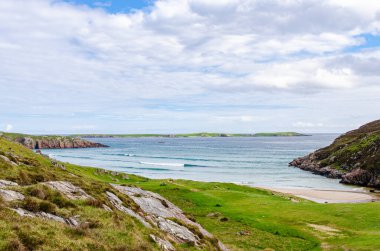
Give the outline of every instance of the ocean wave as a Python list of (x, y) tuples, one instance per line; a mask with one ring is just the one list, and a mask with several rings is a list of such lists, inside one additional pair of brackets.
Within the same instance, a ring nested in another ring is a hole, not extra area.
[[(108, 154), (104, 153), (103, 155), (120, 156), (135, 157), (139, 158), (158, 159), (178, 160), (189, 161), (199, 161), (208, 162), (227, 163), (248, 163), (250, 164), (254, 162), (252, 161), (237, 160), (223, 159), (215, 159), (209, 158), (211, 159), (203, 158), (195, 158), (187, 157), (159, 156), (149, 155), (129, 154)], [(208, 167), (212, 167), (209, 165), (201, 165), (183, 164), (186, 165), (191, 166)]]
[(208, 166), (194, 164), (180, 163), (173, 163), (151, 162), (140, 161), (139, 163), (141, 164), (150, 165), (161, 166), (178, 167), (206, 167)]
[(164, 163), (158, 162), (160, 163), (153, 162), (149, 162), (141, 161), (138, 163), (142, 164), (151, 165), (160, 166), (164, 166), (179, 167), (184, 167), (185, 165), (186, 164), (178, 163)]
[(135, 157), (138, 155), (132, 154), (118, 153), (104, 153), (101, 155), (114, 156), (126, 156), (131, 157)]
[(98, 158), (83, 156), (66, 156), (60, 155), (62, 156), (58, 155), (56, 156), (63, 157), (67, 157), (77, 159), (96, 159)]
[[(143, 170), (160, 171), (183, 171), (183, 168), (177, 169), (170, 168), (162, 166), (163, 167), (123, 167), (123, 169), (134, 170), (139, 170), (143, 171)], [(140, 173), (142, 172), (137, 172)]]

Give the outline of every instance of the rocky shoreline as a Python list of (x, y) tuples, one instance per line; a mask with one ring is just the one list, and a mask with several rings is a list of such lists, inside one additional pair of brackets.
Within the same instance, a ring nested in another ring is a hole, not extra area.
[(18, 143), (30, 149), (50, 149), (73, 148), (93, 148), (108, 147), (108, 146), (98, 143), (86, 140), (79, 137), (61, 136), (39, 136), (22, 134), (10, 133), (0, 133), (0, 135), (8, 140)]
[(329, 178), (341, 179), (340, 183), (371, 187), (380, 188), (380, 119), (367, 124), (355, 130), (346, 133), (337, 138), (332, 144), (324, 148), (318, 150), (306, 156), (298, 158), (289, 163), (289, 166), (293, 166), (312, 173), (325, 176)]
[(107, 147), (107, 146), (99, 143), (93, 142), (79, 138), (62, 137), (48, 138), (35, 139), (28, 137), (23, 137), (18, 139), (17, 138), (16, 142), (21, 144), (30, 149), (48, 149), (71, 148), (92, 148)]

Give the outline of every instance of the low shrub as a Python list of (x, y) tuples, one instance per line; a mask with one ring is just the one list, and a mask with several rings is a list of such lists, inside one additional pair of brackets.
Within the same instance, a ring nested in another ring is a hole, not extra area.
[(33, 212), (40, 212), (40, 211), (48, 213), (52, 213), (52, 214), (56, 213), (57, 209), (57, 206), (48, 201), (41, 200), (33, 197), (31, 197), (27, 196), (23, 202), (22, 207), (27, 210)]
[(85, 204), (91, 206), (99, 208), (102, 208), (103, 206), (103, 202), (99, 200), (95, 199), (87, 199), (85, 202)]

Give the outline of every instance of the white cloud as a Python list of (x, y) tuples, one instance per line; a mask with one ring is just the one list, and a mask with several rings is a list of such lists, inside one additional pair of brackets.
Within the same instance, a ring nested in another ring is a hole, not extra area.
[(322, 123), (317, 123), (307, 122), (300, 121), (293, 123), (293, 126), (299, 128), (311, 128), (322, 127), (325, 125)]
[(6, 124), (5, 129), (4, 128), (5, 132), (7, 132), (12, 131), (13, 127), (13, 125), (11, 124)]
[[(380, 78), (380, 48), (354, 53), (346, 52), (348, 47), (363, 44), (365, 40), (357, 36), (365, 32), (377, 35), (380, 30), (379, 1), (297, 0), (223, 0), (219, 1), (183, 0), (158, 0), (151, 8), (127, 14), (109, 14), (100, 9), (93, 9), (52, 0), (0, 1), (0, 75), (0, 92), (10, 94), (2, 97), (0, 112), (9, 112), (8, 119), (17, 114), (21, 117), (30, 117), (28, 113), (36, 114), (41, 117), (60, 117), (75, 113), (79, 117), (84, 114), (90, 118), (99, 117), (104, 114), (121, 119), (150, 116), (151, 108), (146, 108), (146, 103), (166, 103), (166, 107), (154, 112), (152, 122), (164, 118), (163, 128), (175, 119), (177, 124), (183, 118), (170, 107), (188, 103), (204, 113), (197, 118), (198, 112), (187, 111), (186, 116), (202, 123), (208, 119), (219, 117), (234, 117), (234, 121), (246, 122), (255, 121), (251, 116), (238, 114), (257, 114), (257, 108), (246, 108), (253, 104), (277, 105), (304, 107), (309, 103), (338, 110), (335, 99), (350, 100), (349, 107), (356, 106), (367, 111), (369, 105), (362, 102), (369, 94), (362, 90), (371, 89), (374, 95), (379, 93), (378, 85)], [(323, 104), (317, 102), (325, 92), (333, 92), (335, 96), (325, 100)], [(297, 112), (303, 114), (299, 121), (310, 121), (310, 113), (306, 109)], [(79, 119), (74, 124), (90, 124), (99, 125), (99, 121), (83, 121)], [(232, 104), (238, 107), (234, 112), (219, 106)], [(267, 110), (265, 114), (257, 115), (276, 118), (275, 112)], [(367, 113), (366, 118), (378, 115)], [(327, 115), (333, 121), (337, 119), (332, 115)], [(210, 111), (216, 116), (206, 116)], [(293, 123), (288, 121), (286, 125), (291, 127)]]

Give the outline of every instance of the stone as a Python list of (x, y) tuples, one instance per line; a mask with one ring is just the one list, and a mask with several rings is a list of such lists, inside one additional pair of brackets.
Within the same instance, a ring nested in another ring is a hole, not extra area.
[(154, 235), (151, 234), (149, 235), (152, 240), (159, 246), (161, 250), (166, 251), (174, 251), (176, 250), (173, 245), (169, 242)]
[(210, 213), (206, 215), (206, 217), (213, 218), (217, 218), (221, 216), (221, 214), (217, 212), (212, 212), (214, 213)]
[(237, 235), (244, 236), (250, 235), (251, 233), (251, 232), (246, 230), (242, 230), (238, 232), (237, 231)]
[(49, 213), (43, 212), (40, 212), (36, 213), (37, 217), (44, 218), (42, 219), (52, 220), (62, 223), (66, 223), (66, 220), (63, 218), (59, 216), (54, 215)]
[(145, 226), (149, 228), (151, 228), (151, 225), (141, 216), (136, 213), (132, 210), (122, 205), (123, 203), (115, 194), (107, 191), (106, 194), (109, 200), (114, 207), (120, 211), (136, 219), (142, 223)]
[(113, 212), (111, 208), (104, 204), (102, 206), (104, 210), (108, 211), (109, 212)]
[(14, 186), (18, 186), (19, 185), (15, 182), (4, 180), (0, 180), (0, 187)]
[(3, 155), (0, 155), (0, 158), (4, 160), (6, 162), (12, 165), (13, 166), (17, 166), (17, 164), (9, 159), (9, 158)]
[[(198, 245), (198, 236), (191, 232), (187, 227), (180, 225), (170, 219), (175, 219), (187, 226), (191, 226), (199, 230), (202, 235), (211, 239), (215, 237), (199, 224), (188, 219), (182, 210), (166, 199), (158, 194), (135, 187), (124, 186), (112, 184), (113, 187), (119, 191), (119, 192), (129, 196), (140, 208), (144, 213), (146, 218), (150, 220), (162, 230), (170, 234), (173, 240), (179, 243), (188, 242), (192, 242), (196, 245)], [(228, 250), (221, 242), (218, 245), (219, 249), (223, 251)]]
[(199, 239), (196, 235), (187, 228), (174, 222), (174, 221), (160, 217), (159, 217), (157, 221), (158, 228), (174, 237), (176, 242), (181, 243), (192, 243), (196, 245), (198, 245)]
[(24, 209), (20, 208), (15, 208), (17, 209), (11, 209), (14, 211), (18, 214), (23, 217), (30, 217), (32, 218), (37, 216), (33, 213)]
[(69, 226), (76, 227), (80, 225), (79, 216), (72, 216), (74, 217), (70, 217), (66, 219), (65, 218), (65, 223), (69, 225)]
[(10, 190), (0, 189), (0, 197), (1, 195), (3, 199), (8, 202), (18, 200), (23, 200), (26, 198), (21, 193), (14, 191)]
[(40, 212), (34, 213), (29, 211), (22, 208), (17, 208), (15, 209), (11, 209), (14, 211), (18, 214), (23, 217), (29, 217), (33, 218), (36, 217), (47, 220), (51, 220), (65, 224), (66, 224), (72, 227), (76, 227), (80, 225), (79, 220), (78, 222), (77, 217), (71, 217), (66, 219), (60, 216), (59, 216), (44, 212)]
[(45, 184), (51, 188), (60, 192), (70, 199), (77, 200), (82, 199), (80, 200), (93, 199), (93, 197), (89, 195), (83, 190), (79, 187), (75, 186), (69, 182), (63, 181), (50, 181), (43, 184)]
[(66, 168), (64, 164), (55, 160), (52, 160), (51, 162), (53, 166), (54, 166), (63, 170), (66, 170)]

